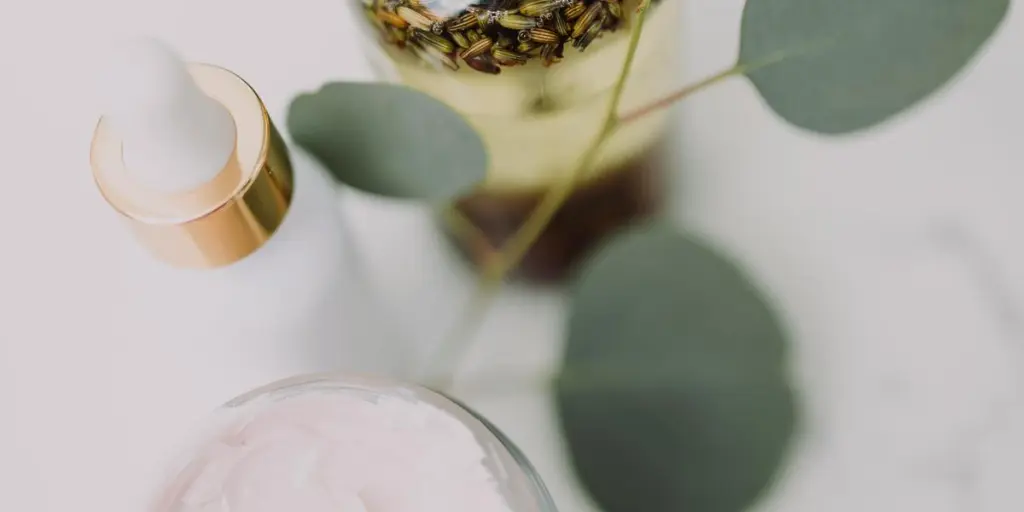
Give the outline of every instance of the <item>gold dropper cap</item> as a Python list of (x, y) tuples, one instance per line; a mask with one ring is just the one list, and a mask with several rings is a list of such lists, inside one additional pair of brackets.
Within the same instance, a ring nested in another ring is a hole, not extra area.
[(236, 131), (235, 148), (227, 164), (213, 179), (189, 191), (169, 194), (156, 192), (134, 178), (124, 163), (121, 139), (106, 118), (100, 119), (93, 136), (91, 151), (91, 162), (94, 179), (105, 200), (126, 219), (139, 241), (158, 258), (176, 267), (209, 268), (224, 266), (245, 258), (266, 243), (284, 220), (291, 202), (293, 191), (293, 174), (287, 149), (258, 95), (244, 80), (228, 70), (207, 64), (188, 64), (188, 72), (203, 92), (226, 108), (235, 121)]

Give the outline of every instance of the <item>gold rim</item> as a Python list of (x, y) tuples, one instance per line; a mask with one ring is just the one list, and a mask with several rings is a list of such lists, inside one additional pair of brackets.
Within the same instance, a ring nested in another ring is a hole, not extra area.
[(286, 149), (259, 97), (244, 80), (227, 70), (207, 64), (190, 64), (189, 71), (201, 89), (228, 109), (236, 123), (236, 146), (228, 163), (214, 179), (192, 190), (174, 194), (163, 194), (152, 191), (134, 179), (124, 165), (121, 139), (103, 118), (99, 119), (92, 142), (91, 160), (94, 179), (105, 200), (126, 219), (140, 242), (158, 258), (175, 266), (205, 268), (222, 266), (241, 260), (263, 245), (283, 222), (292, 198), (293, 176)]

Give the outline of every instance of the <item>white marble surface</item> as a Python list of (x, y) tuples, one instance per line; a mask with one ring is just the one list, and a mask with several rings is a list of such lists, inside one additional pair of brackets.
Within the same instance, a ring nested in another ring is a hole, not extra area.
[[(807, 410), (807, 423), (788, 470), (758, 509), (767, 511), (1004, 512), (1024, 510), (1024, 381), (1024, 240), (1022, 234), (1024, 79), (1018, 51), (1024, 47), (1024, 16), (1015, 8), (981, 61), (939, 97), (876, 132), (842, 140), (811, 137), (778, 123), (743, 80), (734, 80), (695, 98), (679, 109), (683, 122), (680, 198), (674, 210), (681, 222), (731, 251), (779, 302), (795, 343), (793, 367)], [(130, 242), (91, 188), (86, 158), (95, 112), (82, 87), (96, 46), (115, 34), (144, 32), (164, 37), (190, 58), (221, 63), (248, 78), (279, 119), (291, 95), (332, 78), (366, 78), (343, 0), (91, 0), (41, 0), (21, 3), (0, 21), (0, 152), (4, 176), (0, 190), (0, 511), (129, 510), (152, 452), (185, 429), (209, 404), (217, 375), (195, 372), (193, 351), (216, 340), (182, 340), (146, 325), (138, 303), (150, 291), (129, 266)], [(512, 288), (500, 297), (461, 378), (466, 396), (524, 447), (567, 512), (586, 511), (590, 506), (567, 470), (550, 403), (535, 385), (484, 392), (471, 384), (488, 375), (540, 375), (556, 365), (565, 303), (557, 294)], [(468, 276), (434, 234), (419, 208), (349, 195), (342, 198), (372, 276), (404, 329), (426, 352), (460, 310), (469, 290)], [(689, 0), (686, 20), (688, 77), (696, 78), (723, 67), (734, 57), (741, 0)]]

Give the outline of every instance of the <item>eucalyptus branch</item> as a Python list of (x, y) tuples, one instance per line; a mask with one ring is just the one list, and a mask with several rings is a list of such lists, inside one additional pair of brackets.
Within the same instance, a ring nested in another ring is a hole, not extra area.
[(618, 122), (617, 113), (636, 53), (643, 27), (647, 9), (641, 8), (637, 12), (622, 70), (612, 92), (607, 112), (597, 135), (573, 171), (562, 176), (560, 180), (551, 187), (531, 214), (508, 243), (504, 246), (492, 265), (485, 269), (483, 278), (485, 282), (501, 281), (510, 271), (516, 267), (572, 192), (581, 175), (592, 165), (598, 154), (599, 149), (616, 128)]
[(463, 239), (475, 248), (479, 247), (481, 251), (486, 254), (485, 261), (489, 261), (497, 254), (497, 250), (493, 246), (484, 232), (470, 219), (461, 212), (453, 205), (448, 205), (441, 213), (444, 221), (452, 230), (456, 238)]
[(686, 86), (664, 97), (643, 106), (621, 115), (618, 118), (618, 124), (627, 124), (637, 120), (649, 114), (673, 105), (673, 104), (722, 81), (732, 76), (742, 74), (746, 72), (746, 67), (739, 65), (733, 67)]
[(572, 172), (564, 175), (547, 192), (528, 218), (499, 252), (485, 262), (472, 303), (462, 319), (457, 323), (451, 334), (443, 339), (435, 357), (423, 376), (440, 391), (450, 390), (453, 374), (469, 346), (473, 336), (488, 311), (489, 307), (507, 274), (517, 266), (530, 248), (536, 241), (572, 192), (580, 176), (592, 166), (600, 148), (619, 124), (617, 113), (637, 50), (644, 23), (648, 2), (644, 1), (638, 8), (621, 71), (612, 91), (607, 110), (599, 131)]
[(420, 380), (427, 386), (441, 392), (450, 391), (454, 383), (455, 374), (465, 357), (475, 333), (483, 322), (495, 297), (499, 283), (486, 286), (478, 286), (475, 290), (464, 313), (453, 326), (451, 332), (442, 338), (439, 347), (422, 372)]

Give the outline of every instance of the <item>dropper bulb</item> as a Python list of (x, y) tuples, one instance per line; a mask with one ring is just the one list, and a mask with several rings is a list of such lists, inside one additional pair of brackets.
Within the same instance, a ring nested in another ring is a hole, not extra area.
[(166, 45), (156, 39), (142, 38), (119, 43), (111, 50), (109, 63), (101, 77), (100, 89), (104, 100), (105, 116), (122, 140), (124, 161), (127, 171), (145, 185), (159, 192), (172, 193), (191, 190), (209, 181), (222, 171), (232, 154), (235, 144), (235, 127), (233, 118), (225, 107), (205, 94), (196, 83), (182, 59)]

